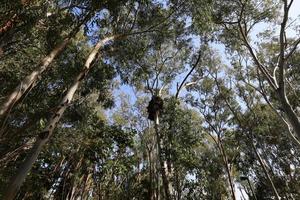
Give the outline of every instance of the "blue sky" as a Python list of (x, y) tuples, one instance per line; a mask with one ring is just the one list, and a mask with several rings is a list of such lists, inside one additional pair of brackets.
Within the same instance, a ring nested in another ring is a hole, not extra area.
[[(115, 90), (113, 94), (115, 96), (116, 100), (117, 108), (120, 104), (120, 100), (119, 95), (122, 93), (128, 94), (130, 98), (131, 103), (134, 103), (136, 99), (135, 95), (134, 95), (132, 87), (127, 85), (121, 85), (119, 89)], [(294, 24), (299, 24), (300, 4), (300, 0), (294, 0), (293, 5), (291, 8), (290, 13), (290, 18), (289, 22), (296, 20)], [(246, 200), (248, 200), (249, 199), (247, 195), (242, 188), (241, 190), (237, 189), (242, 186), (238, 184), (236, 184), (236, 188), (237, 200), (243, 199), (242, 198), (242, 196), (244, 196)], [(228, 60), (226, 60), (226, 56), (224, 52), (224, 46), (222, 45), (213, 45), (214, 48), (218, 50), (224, 62), (228, 64)], [(294, 37), (296, 36), (296, 32), (289, 29), (287, 31), (287, 36), (290, 37)], [(264, 24), (262, 24), (257, 26), (256, 31), (261, 31), (266, 28)], [(194, 40), (194, 42), (198, 43), (200, 41)], [(257, 34), (258, 33), (253, 33), (252, 37), (253, 35), (255, 38), (255, 34)], [(300, 30), (298, 30), (298, 36), (299, 38), (299, 34)], [(112, 112), (108, 111), (107, 114)], [(242, 195), (240, 191), (242, 191), (243, 195)], [(180, 77), (184, 77), (184, 74), (183, 76)]]

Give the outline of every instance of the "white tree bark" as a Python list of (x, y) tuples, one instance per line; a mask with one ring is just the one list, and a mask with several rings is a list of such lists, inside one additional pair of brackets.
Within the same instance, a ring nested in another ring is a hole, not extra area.
[(167, 172), (166, 167), (167, 167), (166, 162), (164, 162), (162, 158), (161, 139), (160, 137), (158, 128), (159, 124), (159, 115), (158, 111), (156, 111), (155, 116), (154, 123), (156, 136), (157, 146), (159, 162), (160, 166), (160, 170), (162, 177), (164, 191), (165, 195), (165, 199), (167, 200), (171, 200), (170, 182), (169, 181), (167, 176)]
[(28, 156), (18, 170), (15, 176), (12, 178), (10, 183), (7, 188), (6, 192), (4, 196), (4, 200), (11, 200), (15, 197), (17, 192), (24, 181), (28, 172), (29, 172), (37, 158), (42, 148), (47, 142), (52, 135), (55, 128), (57, 124), (61, 118), (64, 112), (72, 100), (76, 91), (78, 88), (81, 82), (86, 76), (88, 72), (92, 66), (92, 63), (95, 59), (101, 47), (103, 47), (106, 43), (115, 39), (119, 36), (111, 36), (99, 41), (89, 55), (82, 70), (76, 78), (64, 97), (63, 98), (57, 108), (55, 112), (50, 119), (45, 129), (41, 132), (37, 138), (35, 143), (31, 151)]
[(23, 96), (33, 88), (37, 82), (44, 71), (48, 69), (48, 68), (52, 62), (65, 48), (80, 29), (81, 25), (85, 23), (86, 21), (90, 19), (91, 14), (88, 14), (82, 21), (82, 22), (77, 25), (64, 40), (64, 41), (56, 46), (47, 56), (42, 59), (37, 69), (35, 70), (25, 77), (7, 98), (1, 106), (0, 111), (0, 119), (7, 115), (13, 107), (21, 98)]
[[(282, 120), (287, 122), (289, 127), (293, 130), (289, 132), (294, 139), (296, 134), (298, 140), (300, 137), (300, 120), (296, 113), (293, 109), (287, 97), (286, 88), (285, 83), (286, 85), (286, 78), (285, 74), (286, 68), (286, 62), (288, 59), (295, 51), (300, 42), (300, 38), (291, 46), (289, 46), (286, 40), (286, 27), (288, 19), (289, 11), (292, 5), (293, 1), (288, 2), (287, 0), (283, 0), (283, 18), (281, 24), (279, 41), (280, 49), (277, 65), (274, 70), (273, 75), (268, 71), (267, 67), (262, 64), (256, 54), (255, 51), (249, 42), (247, 33), (249, 32), (246, 27), (242, 25), (241, 21), (238, 22), (238, 26), (244, 43), (248, 50), (254, 62), (260, 71), (264, 76), (275, 93), (277, 98), (280, 103), (281, 109), (283, 111), (276, 111), (280, 116), (280, 113), (284, 113), (284, 117), (282, 117)], [(242, 19), (244, 11), (244, 4), (241, 11), (240, 18)], [(276, 73), (278, 68), (279, 72), (277, 79)], [(290, 47), (290, 51), (286, 53), (288, 47)]]

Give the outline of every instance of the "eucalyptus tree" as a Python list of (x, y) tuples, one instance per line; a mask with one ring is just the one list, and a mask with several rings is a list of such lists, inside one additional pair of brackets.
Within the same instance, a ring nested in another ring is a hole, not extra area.
[[(231, 71), (233, 75), (231, 82), (232, 86), (230, 90), (234, 92), (239, 101), (235, 102), (241, 105), (238, 107), (232, 103), (229, 97), (226, 101), (226, 104), (234, 116), (233, 124), (237, 124), (235, 138), (239, 141), (240, 147), (240, 154), (238, 158), (238, 162), (237, 167), (241, 173), (247, 175), (254, 183), (258, 188), (255, 190), (257, 197), (261, 198), (269, 196), (272, 196), (278, 199), (281, 197), (288, 198), (292, 198), (297, 192), (292, 191), (289, 184), (289, 175), (285, 175), (285, 174), (291, 166), (297, 165), (297, 145), (294, 144), (292, 139), (285, 134), (288, 130), (285, 129), (284, 124), (280, 123), (280, 118), (272, 110), (253, 86), (247, 81), (251, 81), (253, 77), (251, 75), (245, 80), (246, 75), (243, 75), (242, 71), (236, 71), (234, 67)], [(283, 158), (289, 167), (283, 167), (280, 163)], [(258, 190), (264, 190), (269, 192), (256, 191)], [(254, 165), (253, 169), (248, 165)], [(255, 165), (257, 161), (257, 167)]]
[[(290, 188), (291, 181), (288, 177), (290, 167), (298, 164), (294, 156), (297, 156), (294, 151), (295, 146), (285, 144), (290, 143), (290, 137), (284, 137), (279, 133), (286, 131), (275, 114), (273, 114), (268, 106), (264, 104), (251, 106), (252, 108), (247, 113), (243, 114), (244, 118), (240, 118), (240, 122), (245, 124), (240, 126), (240, 131), (236, 136), (247, 137), (241, 141), (241, 152), (245, 153), (241, 158), (239, 165), (242, 172), (250, 177), (252, 177), (256, 186), (256, 197), (261, 198), (274, 197), (278, 199), (283, 198), (294, 198), (297, 193)], [(254, 168), (242, 168), (244, 162), (246, 164), (247, 160), (253, 163)], [(287, 152), (294, 152), (288, 159), (286, 158)], [(256, 171), (254, 175), (250, 175), (252, 170)], [(283, 165), (282, 160), (285, 160), (287, 166)], [(251, 119), (251, 123), (249, 123), (249, 116)], [(248, 124), (244, 122), (248, 120)], [(297, 176), (297, 172), (293, 175)], [(263, 189), (266, 192), (262, 192)]]
[[(172, 199), (178, 199), (208, 197), (211, 195), (217, 197), (218, 190), (213, 188), (213, 184), (216, 184), (218, 181), (210, 183), (212, 188), (208, 189), (207, 184), (200, 184), (209, 177), (201, 177), (204, 172), (196, 179), (191, 178), (200, 171), (204, 170), (201, 166), (207, 164), (205, 170), (211, 170), (209, 169), (217, 170), (219, 164), (210, 165), (205, 158), (207, 158), (207, 153), (202, 157), (202, 150), (211, 153), (211, 150), (203, 140), (204, 134), (199, 124), (201, 121), (199, 114), (190, 109), (182, 102), (180, 103), (172, 97), (164, 97), (164, 109), (160, 112), (159, 123), (159, 129), (161, 148), (161, 155), (163, 159), (165, 170), (169, 183), (172, 187), (170, 191)], [(121, 96), (123, 100), (117, 112), (113, 116), (115, 122), (124, 124), (137, 132), (138, 134), (134, 145), (137, 150), (133, 150), (134, 154), (139, 157), (135, 173), (129, 175), (133, 180), (136, 176), (136, 182), (129, 185), (128, 187), (136, 188), (135, 185), (140, 185), (139, 189), (144, 191), (148, 195), (145, 199), (160, 199), (164, 196), (164, 191), (160, 189), (162, 186), (157, 176), (160, 177), (160, 166), (158, 150), (154, 148), (157, 144), (156, 131), (147, 118), (148, 116), (146, 107), (149, 101), (149, 97), (141, 91), (136, 93), (137, 101), (133, 102), (126, 97)], [(170, 130), (170, 124), (172, 124), (172, 130)], [(172, 140), (170, 140), (170, 134), (172, 134)], [(221, 174), (216, 175), (213, 177), (221, 176)], [(208, 159), (213, 161), (215, 159)]]
[[(189, 77), (199, 65), (204, 49), (201, 49), (200, 53), (195, 53), (195, 49), (200, 47), (199, 42), (195, 44), (192, 43), (196, 36), (191, 32), (191, 28), (187, 22), (188, 19), (186, 14), (192, 5), (190, 2), (185, 2), (178, 8), (176, 13), (172, 17), (173, 23), (170, 27), (160, 30), (159, 35), (151, 35), (147, 38), (145, 37), (138, 41), (119, 41), (127, 46), (131, 45), (138, 48), (128, 48), (124, 50), (117, 50), (117, 56), (114, 61), (118, 71), (120, 72), (120, 77), (123, 82), (131, 84), (138, 90), (151, 94), (152, 98), (148, 106), (149, 118), (155, 121), (157, 145), (160, 162), (160, 168), (165, 190), (165, 195), (167, 199), (171, 198), (173, 188), (172, 183), (167, 179), (172, 179), (173, 173), (171, 158), (172, 135), (175, 131), (172, 125), (173, 119), (169, 118), (169, 124), (168, 139), (161, 136), (160, 129), (164, 129), (164, 125), (159, 125), (159, 120), (162, 116), (157, 112), (151, 113), (151, 103), (155, 102), (155, 99), (160, 99), (164, 101), (174, 95), (174, 101), (169, 101), (177, 105), (180, 91), (195, 82), (189, 82)], [(200, 41), (207, 39), (207, 31), (204, 26)], [(176, 105), (175, 107), (170, 110), (176, 109)], [(126, 67), (131, 65), (131, 68)], [(187, 71), (187, 74), (182, 75)], [(204, 24), (207, 22), (201, 22)]]
[(8, 53), (4, 51), (6, 51), (17, 42), (11, 39), (16, 38), (14, 35), (21, 31), (24, 33), (28, 33), (28, 29), (30, 29), (36, 22), (38, 18), (36, 14), (32, 12), (32, 9), (36, 11), (45, 7), (39, 4), (38, 9), (31, 5), (33, 1), (29, 0), (21, 0), (19, 1), (13, 1), (15, 2), (7, 1), (2, 2), (3, 5), (0, 10), (2, 16), (0, 23), (1, 24), (0, 29), (0, 37), (1, 57)]
[[(294, 90), (294, 86), (289, 83), (293, 76), (288, 72), (295, 67), (289, 63), (297, 52), (300, 39), (297, 33), (293, 35), (293, 27), (297, 27), (298, 20), (292, 21), (289, 17), (291, 8), (293, 5), (293, 0), (289, 1), (288, 0), (271, 2), (267, 1), (239, 1), (215, 1), (214, 20), (222, 27), (220, 36), (220, 40), (224, 42), (234, 55), (238, 55), (248, 60), (247, 66), (243, 61), (241, 67), (256, 74), (256, 81), (253, 83), (256, 88), (260, 88), (258, 81), (263, 88), (259, 90), (269, 104), (280, 117), (287, 126), (292, 137), (300, 137), (300, 121), (297, 112), (289, 99)], [(259, 26), (269, 27), (265, 30), (259, 31)], [(251, 60), (251, 64), (249, 62), (249, 57)], [(251, 65), (251, 69), (248, 68)]]
[[(61, 54), (61, 53), (75, 36), (79, 32), (82, 25), (87, 23), (93, 16), (94, 12), (98, 10), (110, 8), (111, 6), (105, 3), (102, 5), (91, 5), (86, 8), (89, 11), (83, 12), (80, 16), (76, 17), (76, 14), (72, 13), (72, 10), (65, 9), (61, 10), (53, 7), (45, 8), (45, 19), (40, 19), (38, 23), (45, 26), (45, 23), (48, 23), (49, 29), (45, 37), (49, 49), (46, 49), (46, 56), (44, 56), (33, 71), (24, 77), (17, 87), (10, 93), (6, 99), (2, 104), (0, 112), (0, 117), (4, 119), (3, 124), (5, 121), (7, 116), (13, 107), (18, 101), (32, 90), (35, 86), (42, 75), (49, 67), (50, 65), (57, 56)], [(61, 27), (63, 22), (72, 29), (67, 33), (58, 31), (60, 25)], [(4, 33), (4, 37), (10, 34), (8, 33)], [(60, 18), (62, 14), (63, 18)], [(49, 17), (47, 16), (49, 12)], [(63, 5), (63, 1), (61, 4)]]
[[(292, 6), (292, 1), (277, 2), (244, 0), (224, 1), (138, 1), (69, 1), (53, 0), (45, 4), (41, 1), (25, 1), (5, 2), (8, 6), (0, 9), (6, 16), (0, 19), (0, 81), (4, 83), (0, 91), (2, 107), (0, 151), (0, 185), (8, 185), (0, 188), (0, 198), (9, 199), (118, 199), (237, 199), (237, 187), (243, 188), (241, 194), (247, 192), (250, 199), (276, 198), (297, 199), (299, 195), (299, 158), (297, 146), (297, 109), (299, 105), (298, 38), (281, 37), (289, 34), (288, 29), (294, 24), (289, 24), (288, 13)], [(255, 29), (256, 25), (273, 25), (277, 14), (282, 14), (280, 29), (268, 29), (264, 32)], [(221, 60), (212, 47), (220, 47), (223, 43), (226, 47)], [(16, 84), (29, 74), (30, 78), (25, 79), (7, 99)], [(259, 31), (259, 41), (253, 35)], [(251, 184), (245, 186), (245, 179)], [(290, 129), (285, 128), (283, 121)]]
[[(52, 135), (53, 131), (63, 114), (66, 109), (70, 104), (79, 85), (84, 79), (87, 75), (93, 65), (93, 63), (97, 56), (100, 48), (103, 48), (106, 43), (111, 41), (117, 38), (123, 38), (128, 36), (133, 35), (150, 32), (157, 26), (162, 25), (159, 23), (157, 23), (152, 26), (147, 24), (143, 31), (138, 29), (144, 26), (135, 26), (136, 14), (137, 13), (135, 8), (135, 5), (129, 3), (129, 13), (125, 11), (126, 17), (122, 19), (119, 15), (125, 14), (121, 12), (117, 13), (115, 7), (110, 14), (103, 15), (107, 17), (107, 22), (111, 22), (112, 26), (107, 28), (108, 33), (100, 31), (100, 34), (106, 35), (104, 39), (100, 39), (95, 46), (87, 58), (87, 59), (83, 68), (75, 78), (73, 83), (69, 89), (68, 88), (65, 95), (62, 99), (60, 104), (54, 109), (54, 113), (48, 121), (46, 126), (36, 139), (36, 141), (29, 155), (22, 166), (12, 180), (10, 185), (8, 187), (5, 198), (10, 200), (16, 193), (16, 192), (25, 178), (27, 173), (30, 169), (35, 161), (42, 148)], [(128, 10), (127, 4), (124, 4), (124, 8)], [(123, 30), (118, 27), (124, 23), (122, 27)], [(165, 20), (163, 17), (163, 21)]]
[[(251, 82), (255, 79), (255, 74), (246, 70), (237, 70), (241, 61), (236, 57), (238, 61), (232, 62), (232, 66), (226, 68), (226, 78), (213, 78), (211, 84), (214, 84), (220, 94), (225, 107), (231, 112), (232, 118), (227, 126), (231, 126), (233, 138), (238, 145), (238, 153), (235, 159), (235, 166), (240, 174), (246, 174), (249, 180), (253, 182), (254, 186), (257, 186), (254, 191), (257, 198), (268, 198), (270, 197), (280, 199), (280, 197), (289, 199), (298, 194), (294, 191), (289, 184), (289, 175), (285, 175), (284, 171), (288, 171), (291, 166), (297, 165), (297, 147), (293, 143), (293, 139), (282, 133), (287, 133), (288, 130), (280, 122), (279, 116), (271, 112), (272, 108), (268, 106), (265, 100)], [(291, 160), (290, 167), (284, 168), (280, 163), (282, 158), (287, 163)], [(285, 160), (291, 153), (292, 151), (292, 156), (287, 160)], [(251, 191), (248, 196), (254, 196)], [(250, 167), (255, 164), (254, 168)]]
[[(182, 20), (177, 20), (178, 12), (183, 8), (178, 8), (179, 11), (175, 10), (173, 15), (169, 17), (173, 23), (160, 30), (160, 31), (147, 37), (140, 38), (140, 40), (134, 40), (121, 41), (122, 45), (126, 45), (132, 47), (127, 49), (117, 50), (117, 56), (114, 62), (117, 67), (117, 69), (120, 73), (121, 79), (126, 83), (132, 84), (139, 90), (150, 93), (155, 98), (163, 99), (162, 92), (171, 86), (170, 84), (179, 72), (184, 69), (184, 63), (189, 50), (187, 47), (185, 39), (180, 39), (181, 36), (184, 36), (184, 28), (185, 22)], [(159, 116), (152, 112), (153, 120), (155, 117), (156, 137), (157, 141), (158, 155), (160, 162), (160, 167), (165, 193), (165, 198), (170, 199), (170, 189), (169, 182), (165, 168), (165, 165), (162, 156), (162, 146), (160, 136), (158, 132)], [(145, 16), (148, 21), (151, 16)], [(127, 64), (132, 68), (126, 68)], [(138, 46), (140, 48), (134, 48)]]
[(32, 146), (32, 139), (35, 135), (35, 130), (40, 131), (49, 116), (52, 112), (57, 102), (65, 91), (64, 85), (71, 84), (73, 78), (69, 76), (69, 73), (77, 73), (79, 67), (84, 60), (90, 48), (84, 44), (76, 43), (72, 43), (67, 49), (67, 54), (61, 55), (60, 59), (55, 63), (56, 69), (47, 72), (47, 77), (42, 80), (32, 93), (27, 95), (27, 101), (20, 104), (8, 119), (5, 131), (2, 136), (0, 152), (1, 158), (3, 162), (1, 162), (2, 168), (6, 166), (6, 161), (15, 160), (25, 151)]
[(141, 92), (135, 91), (135, 98), (131, 98), (127, 93), (126, 95), (122, 92), (118, 97), (120, 98), (121, 102), (120, 106), (119, 106), (112, 111), (113, 113), (112, 118), (114, 123), (120, 125), (124, 128), (132, 131), (136, 133), (134, 140), (134, 144), (131, 152), (135, 155), (136, 161), (135, 166), (133, 171), (128, 178), (132, 180), (127, 187), (133, 190), (138, 190), (136, 193), (140, 198), (145, 199), (161, 199), (161, 184), (159, 178), (160, 174), (159, 170), (158, 157), (156, 147), (156, 142), (154, 130), (150, 123), (148, 119), (146, 107), (150, 99)]
[[(41, 78), (42, 74), (48, 69), (50, 65), (57, 56), (61, 54), (61, 53), (81, 29), (81, 25), (87, 25), (90, 20), (93, 19), (93, 15), (97, 12), (101, 12), (103, 10), (107, 10), (113, 11), (119, 5), (115, 2), (102, 2), (88, 1), (84, 1), (80, 3), (73, 3), (71, 7), (64, 7), (65, 3), (64, 1), (54, 2), (49, 5), (58, 4), (56, 7), (50, 6), (49, 8), (45, 8), (46, 19), (40, 19), (39, 22), (42, 26), (50, 26), (45, 38), (47, 42), (47, 47), (50, 49), (46, 49), (46, 54), (37, 65), (35, 69), (28, 75), (24, 77), (17, 87), (10, 93), (6, 99), (2, 104), (0, 112), (0, 117), (4, 118), (10, 111), (13, 107), (24, 95), (28, 94)], [(62, 24), (71, 28), (67, 33), (58, 31), (62, 26)], [(84, 6), (84, 10), (78, 17), (74, 9), (79, 8), (83, 9)], [(45, 21), (49, 23), (50, 24), (45, 25)]]
[[(46, 150), (41, 155), (33, 169), (34, 173), (30, 174), (26, 181), (27, 184), (23, 186), (18, 194), (17, 199), (27, 198), (68, 199), (85, 198), (89, 196), (93, 198), (114, 199), (124, 196), (125, 181), (134, 161), (134, 157), (127, 154), (123, 149), (132, 147), (133, 132), (126, 130), (122, 130), (117, 126), (111, 126), (102, 116), (102, 111), (95, 111), (96, 99), (95, 95), (83, 103), (76, 103), (67, 114), (65, 119), (70, 127), (59, 127), (60, 135), (55, 135), (53, 139), (53, 144)], [(79, 120), (75, 115), (80, 115), (83, 120)], [(39, 186), (39, 190), (35, 189)]]
[(238, 141), (234, 141), (234, 127), (232, 124), (233, 115), (230, 110), (226, 105), (226, 99), (230, 99), (234, 105), (238, 106), (233, 97), (234, 97), (232, 91), (225, 89), (228, 87), (230, 76), (224, 76), (227, 72), (227, 66), (222, 63), (218, 54), (211, 47), (204, 53), (203, 58), (202, 67), (197, 71), (192, 80), (196, 78), (197, 83), (189, 87), (190, 92), (186, 96), (188, 102), (200, 112), (204, 119), (202, 126), (204, 126), (208, 135), (215, 144), (222, 159), (224, 172), (228, 182), (228, 187), (230, 190), (231, 198), (236, 199), (236, 194), (235, 186), (236, 178), (234, 173), (236, 172), (235, 165), (235, 159), (239, 151), (239, 146)]

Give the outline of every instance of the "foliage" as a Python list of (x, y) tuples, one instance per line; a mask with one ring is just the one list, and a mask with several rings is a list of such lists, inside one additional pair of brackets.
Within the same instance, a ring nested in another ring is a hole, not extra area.
[[(35, 144), (41, 140), (48, 123), (59, 114), (60, 120), (52, 126), (53, 133), (45, 142), (32, 167), (21, 187), (16, 192), (15, 199), (103, 199), (111, 200), (126, 199), (172, 200), (189, 199), (242, 199), (242, 195), (249, 199), (300, 199), (300, 165), (299, 136), (300, 114), (299, 19), (291, 15), (291, 8), (295, 5), (293, 1), (247, 0), (175, 0), (124, 0), (120, 1), (74, 0), (50, 0), (46, 1), (32, 0), (3, 0), (0, 9), (0, 106), (4, 105), (8, 96), (15, 90), (16, 86), (26, 84), (26, 76), (39, 70), (56, 49), (66, 42), (64, 46), (30, 86), (21, 96), (0, 119), (0, 199), (5, 199), (7, 192), (14, 184), (9, 181), (24, 167), (24, 162), (35, 149)], [(153, 121), (148, 119), (147, 107), (152, 98), (158, 96), (163, 102), (163, 109), (153, 113)], [(116, 38), (102, 45), (92, 61), (88, 59), (98, 43), (112, 36)], [(71, 90), (75, 91), (71, 101), (59, 103)], [(56, 112), (62, 108), (67, 108), (60, 113)]]

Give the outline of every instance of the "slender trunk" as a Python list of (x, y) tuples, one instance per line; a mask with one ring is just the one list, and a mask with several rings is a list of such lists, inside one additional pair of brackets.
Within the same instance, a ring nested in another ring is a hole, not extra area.
[(90, 68), (92, 63), (96, 57), (100, 48), (104, 46), (108, 42), (113, 40), (118, 36), (112, 36), (104, 39), (98, 42), (88, 57), (84, 66), (82, 70), (76, 78), (59, 105), (56, 111), (50, 119), (44, 131), (40, 133), (30, 153), (15, 175), (12, 179), (6, 191), (4, 198), (4, 200), (10, 200), (14, 198), (17, 192), (24, 181), (27, 174), (36, 160), (42, 148), (47, 142), (53, 133), (53, 131), (69, 104), (72, 100), (74, 95), (80, 84), (87, 74)]
[(160, 181), (158, 169), (158, 165), (160, 165), (156, 162), (155, 174), (156, 184), (156, 199), (159, 200), (161, 199), (161, 194)]
[(229, 165), (226, 153), (223, 146), (223, 145), (219, 138), (218, 141), (219, 141), (219, 145), (221, 153), (225, 167), (227, 173), (228, 179), (229, 182), (232, 195), (232, 199), (235, 200), (236, 200), (235, 192), (234, 187), (233, 181), (231, 176), (231, 172), (230, 172), (231, 170), (229, 169)]
[(176, 194), (177, 200), (180, 200), (181, 198), (181, 191), (182, 193), (181, 188), (180, 181), (179, 177), (178, 170), (176, 167), (174, 170), (175, 184), (177, 195)]
[(252, 195), (253, 196), (255, 200), (257, 200), (256, 195), (253, 188), (251, 183), (248, 177), (247, 176), (247, 181), (251, 191)]
[(85, 199), (88, 200), (89, 198), (88, 199), (89, 195), (89, 190), (91, 186), (92, 182), (92, 173), (90, 173), (92, 172), (88, 173), (85, 184), (85, 188), (84, 186), (82, 193), (83, 195), (81, 199)]
[(300, 136), (300, 121), (297, 115), (290, 104), (286, 95), (284, 91), (281, 91), (279, 88), (278, 96), (285, 114), (289, 123), (293, 129), (293, 130), (296, 134), (299, 140)]
[(80, 199), (84, 199), (84, 196), (87, 185), (89, 173), (87, 174), (85, 174), (83, 178), (83, 183), (84, 181), (82, 188), (81, 187), (81, 192)]
[(16, 176), (14, 176), (9, 184), (9, 185), (4, 196), (4, 200), (10, 200), (14, 199), (19, 188), (23, 182), (27, 174), (31, 168), (37, 157), (39, 152), (41, 151), (41, 147), (45, 144), (45, 141), (40, 139), (38, 139), (35, 144), (31, 151), (30, 155), (20, 167), (17, 172)]
[(252, 146), (260, 164), (267, 179), (271, 185), (271, 187), (274, 193), (276, 199), (279, 200), (281, 199), (273, 182), (265, 165), (263, 160), (259, 154), (254, 144), (253, 143), (252, 141)]
[(80, 29), (81, 25), (88, 21), (90, 17), (89, 13), (82, 22), (77, 25), (64, 40), (63, 42), (58, 45), (44, 58), (42, 60), (37, 69), (35, 70), (30, 74), (25, 77), (14, 90), (7, 98), (1, 106), (0, 111), (0, 118), (5, 118), (6, 114), (7, 116), (11, 110), (16, 103), (26, 94), (33, 88), (44, 71), (48, 69), (49, 66), (56, 57), (58, 55), (61, 53)]
[(158, 112), (156, 112), (155, 115), (154, 124), (155, 122), (155, 130), (157, 143), (158, 155), (160, 165), (160, 169), (162, 177), (163, 182), (163, 186), (165, 194), (165, 198), (166, 200), (170, 200), (171, 198), (169, 187), (169, 182), (167, 176), (165, 166), (162, 157), (162, 153), (160, 141), (160, 137), (158, 129), (159, 121)]
[[(166, 152), (165, 150), (166, 158), (166, 163), (167, 167), (168, 177), (172, 177), (173, 173), (173, 167), (174, 169), (171, 159), (171, 152), (173, 137), (174, 130), (173, 125), (173, 119), (171, 119), (169, 123), (169, 132), (167, 134), (168, 141), (166, 145)], [(173, 115), (175, 114), (173, 109)]]
[(1, 157), (0, 162), (0, 167), (6, 167), (7, 164), (13, 160), (16, 160), (19, 156), (22, 153), (28, 149), (32, 149), (30, 148), (32, 147), (34, 143), (34, 139), (32, 139), (28, 140), (25, 144), (23, 144), (14, 150), (7, 153)]
[(288, 19), (289, 11), (291, 5), (293, 1), (291, 1), (288, 6), (288, 4), (287, 0), (283, 0), (284, 4), (283, 8), (284, 12), (283, 19), (281, 24), (280, 33), (280, 51), (278, 63), (279, 74), (278, 79), (278, 88), (276, 91), (278, 95), (279, 99), (279, 100), (289, 122), (299, 139), (300, 137), (300, 121), (298, 117), (292, 108), (287, 97), (286, 92), (286, 76), (287, 60), (290, 55), (290, 54), (285, 55), (286, 45), (287, 41), (286, 40), (286, 27)]
[(73, 183), (73, 186), (70, 188), (72, 188), (67, 195), (67, 198), (65, 199), (71, 200), (75, 200), (77, 191), (78, 189), (77, 188), (77, 184)]
[(242, 200), (246, 200), (246, 198), (244, 196), (243, 192), (239, 186), (240, 195), (241, 193), (241, 198)]
[(150, 148), (146, 150), (148, 150), (148, 154), (149, 170), (149, 183), (150, 181), (149, 188), (149, 192), (150, 200), (154, 200), (153, 184), (153, 179), (152, 164), (152, 155), (151, 157), (152, 152)]

